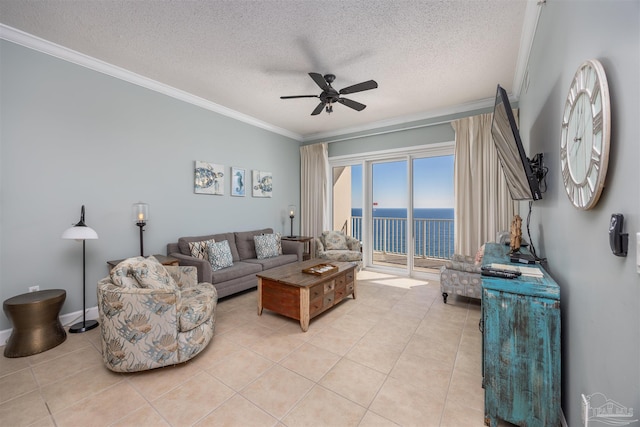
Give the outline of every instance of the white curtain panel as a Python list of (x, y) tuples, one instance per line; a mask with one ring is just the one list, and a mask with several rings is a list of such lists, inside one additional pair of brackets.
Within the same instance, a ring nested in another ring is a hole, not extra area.
[(329, 191), (328, 191), (330, 171), (328, 157), (328, 143), (319, 143), (300, 147), (301, 157), (301, 197), (300, 218), (301, 234), (307, 236), (316, 237), (320, 235), (323, 231), (328, 229), (330, 221), (329, 208), (330, 204), (328, 199)]
[[(517, 205), (511, 199), (491, 134), (492, 113), (452, 121), (452, 126), (455, 132), (454, 191), (455, 202), (454, 219), (455, 238), (454, 243), (454, 252), (463, 255), (475, 255), (481, 245), (494, 240), (499, 231), (509, 230)], [(514, 115), (517, 117), (517, 109)]]

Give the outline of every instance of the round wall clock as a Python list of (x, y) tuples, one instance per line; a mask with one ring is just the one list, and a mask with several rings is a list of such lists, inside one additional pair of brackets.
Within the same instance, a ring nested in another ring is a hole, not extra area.
[(608, 86), (604, 69), (598, 60), (589, 60), (582, 63), (574, 75), (567, 97), (563, 113), (560, 151), (562, 176), (566, 192), (573, 205), (579, 209), (586, 210), (593, 208), (599, 199), (605, 180), (608, 162), (610, 139), (610, 103)]

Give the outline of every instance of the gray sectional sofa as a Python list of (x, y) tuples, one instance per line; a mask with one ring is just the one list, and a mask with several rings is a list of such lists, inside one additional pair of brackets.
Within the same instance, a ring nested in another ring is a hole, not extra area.
[[(179, 260), (181, 266), (197, 266), (198, 282), (212, 283), (215, 287), (220, 298), (258, 286), (256, 273), (286, 264), (302, 261), (304, 244), (300, 242), (281, 240), (282, 255), (264, 259), (258, 259), (255, 248), (254, 236), (274, 233), (270, 227), (265, 229), (241, 232), (231, 232), (200, 236), (180, 237), (177, 243), (168, 243), (167, 248), (167, 254)], [(190, 251), (189, 242), (199, 242), (212, 239), (219, 242), (225, 240), (229, 243), (234, 265), (214, 271), (209, 261), (193, 257)]]

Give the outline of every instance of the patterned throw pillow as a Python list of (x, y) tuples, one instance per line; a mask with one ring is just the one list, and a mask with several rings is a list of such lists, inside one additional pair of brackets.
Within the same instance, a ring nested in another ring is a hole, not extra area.
[(192, 258), (193, 257), (209, 261), (209, 251), (208, 246), (216, 242), (214, 239), (210, 239), (211, 240), (193, 242), (189, 242), (189, 247)]
[(278, 256), (282, 254), (281, 237), (279, 233), (273, 234), (266, 234), (254, 236), (255, 247), (256, 249), (257, 259), (263, 259), (270, 258)]
[(136, 279), (141, 287), (152, 289), (166, 289), (173, 290), (177, 288), (177, 286), (174, 280), (167, 271), (165, 267), (153, 256), (149, 256), (148, 258), (140, 261), (131, 267), (132, 274)]
[(326, 250), (349, 250), (346, 240), (346, 236), (342, 233), (338, 231), (324, 231), (323, 234), (325, 245), (324, 245)]
[(129, 258), (122, 261), (113, 268), (110, 273), (110, 276), (112, 283), (118, 286), (126, 288), (137, 288), (140, 286), (132, 273), (132, 267), (139, 262), (144, 260), (144, 257), (132, 257), (134, 258)]
[(225, 240), (220, 242), (214, 242), (208, 246), (208, 258), (211, 265), (213, 272), (233, 265), (233, 259), (228, 241)]

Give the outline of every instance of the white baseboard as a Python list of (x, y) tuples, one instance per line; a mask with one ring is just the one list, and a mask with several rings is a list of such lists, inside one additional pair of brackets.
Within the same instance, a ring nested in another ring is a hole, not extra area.
[[(82, 311), (75, 311), (77, 312), (68, 313), (60, 316), (60, 320), (62, 325), (66, 329), (73, 324), (78, 322), (82, 320)], [(92, 320), (99, 318), (97, 306), (86, 309), (86, 320)], [(0, 331), (0, 345), (5, 345), (11, 334), (12, 329), (8, 329)]]

